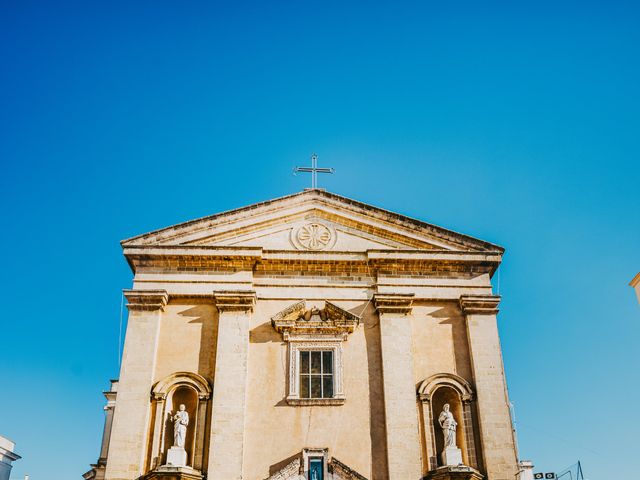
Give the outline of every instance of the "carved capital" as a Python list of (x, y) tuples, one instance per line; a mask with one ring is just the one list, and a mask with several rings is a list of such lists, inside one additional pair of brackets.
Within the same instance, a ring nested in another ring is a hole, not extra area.
[(217, 308), (220, 312), (230, 312), (234, 311), (247, 313), (252, 312), (256, 301), (256, 293), (253, 291), (218, 291), (214, 293), (214, 301)]
[(497, 314), (499, 310), (498, 307), (501, 297), (494, 295), (462, 295), (460, 298), (460, 307), (465, 315), (476, 314), (493, 315)]
[(379, 314), (396, 314), (407, 315), (411, 313), (414, 294), (378, 293), (374, 295), (374, 305)]
[(152, 399), (153, 399), (159, 402), (163, 402), (166, 400), (167, 394), (163, 392), (153, 392), (151, 393)]
[(127, 308), (131, 311), (146, 311), (163, 310), (169, 299), (168, 293), (164, 290), (124, 290), (124, 294), (128, 301)]

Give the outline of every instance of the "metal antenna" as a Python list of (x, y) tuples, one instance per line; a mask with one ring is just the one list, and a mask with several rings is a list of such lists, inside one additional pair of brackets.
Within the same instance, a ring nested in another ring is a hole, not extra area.
[(302, 172), (310, 172), (312, 175), (312, 189), (317, 189), (317, 173), (324, 173), (333, 174), (335, 170), (332, 168), (321, 168), (317, 167), (317, 162), (318, 156), (314, 152), (311, 157), (312, 165), (311, 167), (295, 167), (294, 171), (295, 173)]

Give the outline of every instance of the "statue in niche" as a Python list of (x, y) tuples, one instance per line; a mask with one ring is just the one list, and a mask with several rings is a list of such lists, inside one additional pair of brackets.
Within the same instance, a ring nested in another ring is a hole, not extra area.
[(438, 421), (443, 431), (444, 441), (444, 448), (457, 448), (456, 441), (456, 433), (457, 423), (453, 415), (450, 411), (450, 404), (445, 404), (442, 411), (439, 416)]
[(187, 427), (189, 423), (189, 417), (188, 413), (184, 404), (179, 405), (179, 411), (173, 416), (174, 426), (174, 447), (179, 447), (184, 448), (186, 440)]

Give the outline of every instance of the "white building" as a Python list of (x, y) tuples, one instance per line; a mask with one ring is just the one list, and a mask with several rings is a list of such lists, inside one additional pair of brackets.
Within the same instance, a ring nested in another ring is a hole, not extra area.
[(21, 458), (21, 457), (14, 452), (15, 443), (8, 439), (0, 435), (0, 480), (9, 480), (13, 462)]

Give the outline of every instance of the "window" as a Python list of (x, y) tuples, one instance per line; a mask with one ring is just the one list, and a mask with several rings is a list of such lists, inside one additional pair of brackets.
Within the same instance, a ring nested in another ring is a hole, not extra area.
[(304, 350), (300, 352), (300, 367), (299, 371), (300, 379), (300, 398), (333, 398), (334, 394), (333, 365), (333, 350)]
[(343, 347), (348, 337), (360, 323), (360, 318), (349, 312), (329, 302), (324, 301), (324, 307), (320, 308), (317, 304), (308, 304), (303, 300), (288, 307), (272, 318), (272, 326), (280, 333), (288, 349), (288, 367), (286, 401), (289, 405), (304, 406), (333, 406), (345, 404), (343, 356)]
[(328, 449), (312, 448), (303, 449), (303, 462), (304, 476), (295, 478), (303, 478), (306, 480), (324, 480), (330, 477), (327, 467), (329, 462), (329, 458)]
[(309, 458), (309, 480), (324, 480), (324, 475), (323, 458), (321, 457), (314, 458)]
[(289, 383), (286, 401), (291, 405), (342, 405), (345, 401), (343, 386), (342, 348), (343, 339), (323, 337), (325, 338), (311, 340), (306, 338), (302, 341), (290, 339), (289, 344)]

